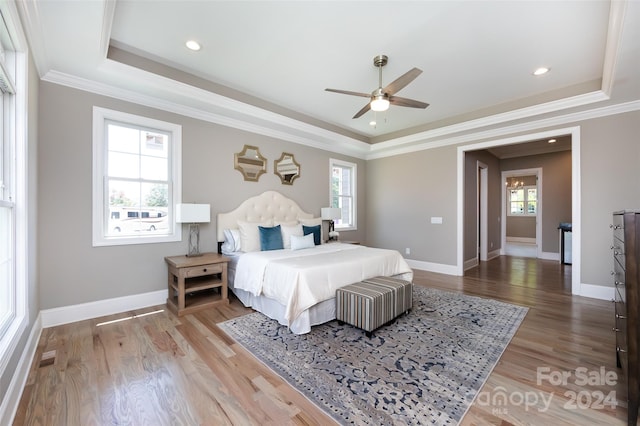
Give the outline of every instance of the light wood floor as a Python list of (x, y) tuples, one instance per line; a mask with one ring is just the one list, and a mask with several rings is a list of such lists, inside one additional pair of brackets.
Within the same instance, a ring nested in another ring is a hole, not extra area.
[[(230, 305), (178, 318), (162, 306), (45, 329), (42, 334), (14, 424), (23, 425), (282, 425), (288, 424), (321, 425), (334, 423), (325, 414), (221, 332), (215, 323), (250, 312), (233, 298)], [(501, 300), (530, 307), (528, 314), (462, 422), (463, 425), (482, 424), (588, 425), (623, 424), (626, 417), (626, 407), (611, 408), (601, 397), (615, 392), (620, 404), (624, 404), (626, 394), (623, 380), (605, 382), (606, 374), (616, 374), (613, 327), (613, 307), (610, 302), (570, 296), (570, 266), (561, 266), (556, 262), (514, 257), (502, 257), (482, 264), (461, 278), (416, 270), (415, 284)], [(160, 312), (103, 325), (99, 323), (156, 311)], [(559, 383), (548, 380), (563, 374), (571, 376)], [(545, 377), (537, 374), (538, 368), (547, 368)], [(605, 377), (593, 377), (601, 371)], [(44, 353), (48, 360), (41, 362)]]

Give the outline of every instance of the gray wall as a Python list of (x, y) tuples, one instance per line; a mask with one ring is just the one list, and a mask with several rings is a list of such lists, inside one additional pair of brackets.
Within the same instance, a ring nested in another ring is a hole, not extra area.
[(488, 167), (487, 198), (487, 247), (489, 252), (501, 249), (501, 226), (500, 226), (502, 186), (499, 160), (486, 150), (466, 152), (465, 157), (464, 186), (465, 190), (464, 197), (464, 261), (478, 258), (478, 240), (477, 235), (478, 217), (477, 212), (478, 184), (477, 161), (484, 163)]
[[(455, 192), (456, 174), (456, 150), (450, 146), (368, 161), (367, 166), (366, 196), (367, 224), (367, 244), (399, 250), (403, 255), (406, 248), (410, 248), (412, 254), (404, 256), (411, 259), (450, 265), (456, 262), (456, 196)], [(430, 224), (430, 217), (443, 217), (443, 224)]]
[[(40, 85), (39, 148), (39, 260), (41, 309), (46, 309), (166, 289), (165, 256), (183, 254), (187, 252), (186, 232), (183, 228), (183, 242), (103, 247), (92, 247), (91, 222), (92, 176), (92, 109), (94, 105), (167, 121), (182, 125), (183, 201), (211, 203), (212, 219), (217, 213), (231, 210), (247, 198), (267, 190), (275, 190), (298, 201), (303, 210), (319, 215), (321, 207), (329, 206), (329, 158), (337, 158), (358, 163), (358, 231), (341, 232), (341, 239), (365, 241), (365, 197), (366, 163), (361, 160), (177, 115), (41, 81)], [(268, 160), (268, 169), (258, 182), (245, 182), (240, 173), (233, 168), (234, 153), (239, 152), (245, 144), (256, 145)], [(284, 151), (292, 153), (301, 165), (301, 175), (292, 186), (282, 184), (273, 171), (273, 162)], [(201, 251), (216, 251), (215, 221), (201, 226)]]
[[(367, 172), (367, 242), (384, 243), (400, 250), (411, 244), (412, 250), (409, 259), (455, 265), (456, 261), (457, 146), (447, 146), (419, 152), (410, 153), (369, 161)], [(640, 146), (638, 139), (640, 110), (596, 119), (564, 124), (563, 128), (570, 126), (580, 126), (581, 209), (579, 213), (582, 225), (581, 246), (581, 281), (585, 284), (612, 286), (609, 272), (612, 266), (610, 249), (611, 234), (608, 227), (612, 211), (623, 208), (640, 208)], [(431, 225), (427, 218), (434, 215), (445, 217), (443, 225)], [(550, 128), (539, 128), (534, 132), (554, 130)], [(543, 249), (554, 250), (543, 241)], [(469, 143), (486, 142), (480, 140)]]

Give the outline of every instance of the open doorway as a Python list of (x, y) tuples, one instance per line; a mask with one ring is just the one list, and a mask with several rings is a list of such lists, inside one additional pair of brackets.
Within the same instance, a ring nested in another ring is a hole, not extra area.
[(501, 248), (501, 254), (528, 257), (542, 258), (542, 231), (544, 198), (542, 192), (542, 168), (531, 168), (533, 169), (502, 170), (501, 174), (503, 185), (501, 199), (502, 209)]
[[(474, 197), (469, 200), (468, 195), (467, 179), (471, 176), (473, 181), (482, 179), (481, 171), (474, 162), (474, 167), (470, 170), (465, 162), (465, 156), (467, 152), (489, 150), (493, 148), (524, 144), (533, 141), (538, 141), (566, 136), (569, 140), (570, 147), (568, 177), (565, 182), (571, 188), (567, 196), (570, 201), (570, 215), (573, 228), (573, 251), (572, 255), (573, 265), (571, 269), (571, 290), (573, 294), (580, 294), (580, 229), (580, 134), (579, 127), (571, 127), (478, 143), (458, 147), (458, 183), (457, 188), (458, 210), (457, 224), (458, 228), (457, 259), (456, 267), (459, 275), (463, 275), (465, 269), (474, 266), (467, 260), (471, 255), (479, 260), (482, 250), (482, 215), (481, 204), (475, 196), (477, 187), (480, 193), (482, 188), (474, 183), (473, 188)], [(535, 241), (544, 240), (547, 248), (543, 246), (540, 258), (547, 259), (550, 254), (559, 257), (558, 249), (549, 250), (550, 246), (558, 247), (559, 240), (558, 223), (543, 226), (545, 238), (541, 238), (537, 235)], [(501, 228), (504, 215), (498, 214), (494, 218), (489, 212), (489, 235), (497, 220)], [(468, 219), (469, 211), (469, 201), (477, 205), (473, 209), (474, 217), (477, 209), (479, 219), (474, 218), (472, 226)], [(470, 249), (464, 254), (469, 240), (473, 240), (473, 253)], [(552, 215), (548, 215), (546, 220), (556, 220)], [(516, 146), (515, 151), (521, 150), (523, 146)], [(499, 184), (505, 186), (504, 181)], [(545, 170), (545, 181), (547, 175)]]

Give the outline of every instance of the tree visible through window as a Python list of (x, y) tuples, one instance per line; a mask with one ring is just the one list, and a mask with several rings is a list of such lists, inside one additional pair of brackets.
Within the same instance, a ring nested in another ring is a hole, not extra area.
[(94, 124), (97, 128), (95, 136), (96, 152), (105, 154), (97, 157), (94, 173), (94, 200), (96, 201), (94, 215), (94, 245), (124, 244), (146, 242), (175, 241), (179, 236), (173, 218), (173, 207), (178, 201), (179, 165), (180, 128), (177, 126), (127, 114), (97, 108)]

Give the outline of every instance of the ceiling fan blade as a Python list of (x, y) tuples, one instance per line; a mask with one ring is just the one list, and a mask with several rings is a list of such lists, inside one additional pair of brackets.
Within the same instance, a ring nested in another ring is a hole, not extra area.
[(390, 96), (396, 93), (405, 87), (421, 74), (423, 71), (417, 68), (414, 68), (409, 71), (392, 82), (386, 86), (383, 90), (386, 94)]
[(367, 112), (371, 109), (370, 103), (367, 103), (364, 107), (353, 116), (353, 120), (354, 119), (358, 118)]
[(415, 108), (419, 108), (426, 109), (430, 104), (419, 101), (411, 99), (395, 96), (390, 96), (389, 99), (390, 104), (399, 106)]
[(370, 98), (371, 94), (356, 92), (343, 90), (326, 88), (325, 91), (333, 92), (337, 93), (342, 94), (357, 96)]

